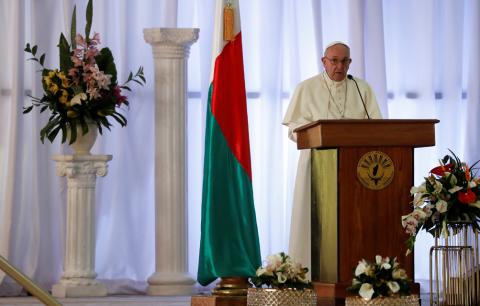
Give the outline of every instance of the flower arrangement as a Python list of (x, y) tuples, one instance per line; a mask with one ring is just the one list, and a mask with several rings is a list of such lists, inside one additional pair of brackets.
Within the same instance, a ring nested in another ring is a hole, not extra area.
[(377, 255), (374, 263), (362, 259), (358, 264), (355, 270), (352, 285), (348, 290), (357, 294), (366, 300), (370, 300), (380, 296), (386, 297), (395, 296), (402, 296), (410, 294), (410, 282), (404, 269), (400, 268), (396, 258), (384, 257)]
[(450, 150), (451, 155), (447, 155), (440, 161), (440, 165), (432, 169), (421, 185), (417, 187), (412, 187), (410, 192), (413, 196), (413, 211), (409, 214), (402, 217), (402, 225), (406, 231), (410, 236), (407, 242), (408, 249), (407, 254), (412, 250), (414, 245), (416, 236), (420, 230), (424, 229), (433, 235), (445, 233), (447, 222), (453, 222), (464, 221), (471, 222), (475, 228), (480, 229), (478, 222), (480, 217), (480, 179), (476, 178), (475, 167), (476, 163), (471, 167), (462, 161)]
[(103, 128), (110, 129), (111, 124), (108, 118), (112, 118), (122, 126), (126, 126), (127, 122), (126, 118), (116, 110), (129, 104), (127, 97), (123, 95), (123, 91), (131, 91), (128, 83), (133, 82), (144, 85), (146, 80), (141, 66), (134, 75), (131, 71), (126, 82), (120, 85), (117, 79), (117, 73), (112, 52), (107, 48), (99, 49), (100, 36), (97, 32), (90, 38), (93, 10), (92, 0), (87, 3), (85, 37), (76, 32), (76, 8), (74, 8), (72, 16), (70, 44), (62, 33), (59, 40), (60, 69), (49, 69), (44, 66), (45, 54), (37, 56), (38, 46), (27, 43), (24, 51), (31, 54), (30, 60), (38, 62), (41, 67), (42, 83), (44, 93), (41, 98), (32, 97), (32, 105), (23, 109), (24, 113), (28, 113), (35, 107), (39, 107), (41, 113), (48, 109), (51, 114), (47, 123), (40, 132), (41, 141), (44, 142), (45, 137), (52, 142), (62, 130), (62, 144), (67, 140), (67, 128), (72, 132), (68, 143), (72, 144), (77, 138), (77, 126), (81, 126), (83, 135), (88, 132), (88, 122), (94, 122), (101, 135)]
[(309, 268), (303, 267), (298, 263), (293, 261), (291, 257), (282, 252), (274, 255), (267, 256), (267, 260), (266, 265), (258, 268), (256, 272), (256, 276), (250, 280), (253, 285), (258, 288), (264, 287), (278, 289), (287, 289), (287, 288), (300, 290), (305, 289), (312, 288), (312, 284), (306, 277)]

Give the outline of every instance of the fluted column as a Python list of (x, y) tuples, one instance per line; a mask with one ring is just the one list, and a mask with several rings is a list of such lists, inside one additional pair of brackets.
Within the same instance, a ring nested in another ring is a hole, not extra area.
[(112, 155), (56, 155), (52, 157), (57, 163), (57, 175), (67, 177), (67, 204), (66, 237), (63, 270), (63, 274), (59, 282), (52, 287), (52, 294), (56, 297), (66, 297), (105, 296), (107, 292), (104, 285), (96, 281), (95, 262), (95, 198), (96, 176), (105, 176), (107, 172), (107, 162), (112, 159)]
[(156, 225), (155, 230), (156, 271), (149, 277), (147, 293), (151, 295), (187, 295), (192, 294), (195, 281), (188, 272), (187, 229), (187, 183), (186, 154), (187, 150), (186, 139), (187, 68), (190, 47), (198, 38), (199, 29), (156, 28), (154, 29), (144, 29), (144, 39), (152, 46), (155, 65), (155, 210)]

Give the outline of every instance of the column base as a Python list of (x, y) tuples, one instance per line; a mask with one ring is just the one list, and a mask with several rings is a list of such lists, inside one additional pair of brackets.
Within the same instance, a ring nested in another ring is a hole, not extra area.
[(98, 283), (91, 285), (85, 285), (65, 284), (59, 283), (53, 285), (52, 290), (52, 295), (57, 298), (76, 297), (99, 297), (106, 296), (107, 292), (106, 287), (102, 284)]
[(185, 273), (168, 273), (156, 272), (151, 276), (149, 277), (148, 282), (147, 295), (193, 295), (197, 293), (194, 286), (196, 282), (189, 274)]

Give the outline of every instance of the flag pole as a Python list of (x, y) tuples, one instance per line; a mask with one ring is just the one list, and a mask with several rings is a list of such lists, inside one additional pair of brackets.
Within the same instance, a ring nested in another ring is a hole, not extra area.
[(62, 304), (60, 303), (44, 290), (35, 284), (32, 280), (22, 273), (7, 261), (4, 257), (0, 255), (0, 269), (13, 279), (30, 293), (40, 300), (43, 303), (48, 306), (61, 306)]
[(246, 296), (249, 285), (246, 277), (222, 277), (220, 282), (217, 285), (212, 291), (212, 295), (223, 296)]

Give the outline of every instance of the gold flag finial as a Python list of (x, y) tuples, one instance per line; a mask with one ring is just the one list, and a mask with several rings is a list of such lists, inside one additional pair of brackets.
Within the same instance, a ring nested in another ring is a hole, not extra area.
[(223, 37), (225, 41), (230, 41), (234, 40), (234, 13), (233, 8), (231, 4), (231, 2), (228, 2), (224, 8), (224, 33)]

